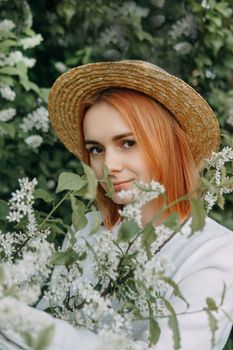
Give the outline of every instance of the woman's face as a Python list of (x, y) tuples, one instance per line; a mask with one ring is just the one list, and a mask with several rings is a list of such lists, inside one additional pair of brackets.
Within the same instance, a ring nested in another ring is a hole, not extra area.
[[(149, 170), (139, 144), (137, 143), (134, 135), (130, 127), (116, 108), (106, 102), (99, 102), (95, 104), (86, 112), (83, 123), (83, 129), (85, 145), (90, 157), (90, 165), (94, 171), (98, 180), (103, 179), (103, 168), (105, 164), (108, 169), (110, 178), (114, 186), (115, 193), (112, 199), (116, 204), (126, 204), (126, 199), (122, 200), (119, 196), (119, 191), (134, 188), (133, 181), (138, 180), (142, 180), (145, 182), (150, 182), (150, 177)], [(101, 185), (106, 191), (106, 185), (101, 181)]]

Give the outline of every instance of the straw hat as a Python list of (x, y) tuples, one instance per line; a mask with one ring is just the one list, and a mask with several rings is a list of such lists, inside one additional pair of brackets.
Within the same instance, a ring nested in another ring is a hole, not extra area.
[(217, 151), (219, 147), (220, 133), (218, 123), (213, 111), (204, 99), (191, 87), (180, 79), (168, 73), (159, 67), (146, 62), (130, 60), (129, 61), (107, 62), (103, 62), (88, 64), (71, 69), (59, 77), (55, 82), (50, 92), (48, 105), (50, 118), (54, 129), (61, 141), (67, 148), (71, 152), (80, 159), (81, 152), (81, 132), (78, 127), (78, 120), (81, 110), (82, 101), (92, 96), (97, 92), (109, 88), (127, 88), (141, 92), (157, 100), (170, 110), (188, 136), (192, 153), (197, 166), (201, 167), (203, 160), (211, 156), (212, 151)]

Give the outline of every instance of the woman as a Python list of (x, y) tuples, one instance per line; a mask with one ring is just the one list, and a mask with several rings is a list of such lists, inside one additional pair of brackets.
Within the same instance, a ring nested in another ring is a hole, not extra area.
[[(186, 194), (195, 192), (198, 185), (198, 177), (203, 165), (203, 161), (219, 148), (219, 127), (213, 112), (203, 98), (184, 82), (152, 64), (140, 61), (121, 61), (90, 64), (75, 68), (62, 75), (54, 84), (49, 97), (49, 112), (52, 124), (58, 136), (67, 148), (75, 155), (91, 166), (99, 180), (103, 178), (103, 165), (107, 166), (115, 191), (111, 199), (105, 196), (106, 186), (102, 181), (98, 189), (97, 201), (105, 226), (112, 229), (120, 220), (119, 211), (128, 201), (119, 195), (119, 191), (133, 189), (135, 180), (151, 181), (155, 179), (164, 185), (167, 191), (168, 203)], [(171, 258), (176, 268), (172, 278), (178, 284), (190, 306), (189, 313), (185, 314), (185, 306), (180, 299), (170, 294), (170, 301), (177, 313), (180, 327), (182, 349), (212, 349), (211, 336), (207, 314), (202, 309), (206, 303), (206, 298), (210, 297), (220, 303), (223, 286), (228, 286), (223, 307), (231, 316), (233, 312), (232, 292), (233, 288), (233, 271), (231, 257), (233, 242), (230, 232), (212, 220), (208, 218), (204, 230), (195, 234), (192, 238), (188, 238), (190, 231), (186, 222), (190, 214), (190, 206), (188, 201), (181, 201), (164, 214), (165, 216), (174, 211), (179, 212), (180, 222), (184, 224), (183, 235), (177, 234), (163, 248), (163, 253)], [(219, 312), (216, 316), (218, 327), (216, 335), (216, 349), (223, 349), (231, 328), (231, 324), (224, 314)], [(173, 349), (172, 334), (165, 319), (160, 321), (162, 333), (155, 349)], [(155, 200), (142, 207), (142, 227), (153, 219), (155, 214), (161, 206), (161, 200)], [(148, 326), (140, 325), (135, 338), (142, 341)]]
[[(168, 204), (187, 193), (194, 193), (197, 188), (199, 174), (202, 169), (204, 159), (209, 158), (212, 151), (217, 151), (219, 146), (219, 127), (213, 112), (203, 98), (184, 82), (152, 64), (139, 61), (121, 61), (90, 64), (75, 68), (62, 75), (53, 85), (49, 98), (49, 112), (52, 124), (59, 138), (73, 154), (91, 166), (100, 181), (103, 177), (103, 167), (107, 165), (109, 177), (113, 184), (115, 192), (111, 199), (105, 196), (107, 188), (104, 182), (100, 182), (98, 189), (97, 202), (105, 227), (114, 231), (120, 220), (119, 210), (131, 201), (128, 197), (122, 199), (119, 191), (133, 189), (135, 181), (149, 182), (154, 178), (166, 187)], [(172, 212), (178, 212), (183, 233), (176, 234), (162, 247), (161, 253), (170, 258), (175, 267), (171, 277), (179, 286), (189, 306), (188, 313), (186, 302), (169, 292), (166, 296), (176, 312), (180, 330), (181, 350), (209, 350), (214, 347), (207, 314), (204, 310), (207, 298), (211, 298), (220, 305), (224, 286), (226, 286), (226, 292), (222, 307), (229, 315), (233, 316), (233, 269), (232, 260), (233, 238), (229, 231), (212, 220), (207, 218), (205, 228), (191, 237), (188, 221), (190, 213), (190, 205), (188, 201), (181, 201), (165, 212), (162, 219)], [(102, 344), (102, 339), (88, 330), (76, 330), (63, 321), (56, 320), (55, 325), (55, 338), (49, 349), (77, 350), (82, 349), (103, 349), (106, 344)], [(215, 313), (217, 324), (214, 349), (222, 350), (231, 330), (231, 323), (223, 312), (219, 311)], [(166, 318), (158, 319), (161, 332), (158, 342), (153, 349), (160, 350), (173, 350), (173, 335)], [(145, 346), (149, 327), (147, 322), (133, 322), (134, 349)], [(156, 199), (146, 204), (142, 209), (141, 226), (144, 227), (149, 222), (153, 222), (155, 214), (161, 207), (161, 199)], [(81, 233), (87, 234), (93, 218), (88, 214), (89, 224)]]

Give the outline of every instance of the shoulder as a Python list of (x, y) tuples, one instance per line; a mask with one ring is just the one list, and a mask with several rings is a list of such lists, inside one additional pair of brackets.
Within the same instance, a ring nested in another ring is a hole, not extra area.
[(233, 232), (218, 223), (210, 218), (207, 217), (205, 225), (202, 231), (198, 231), (191, 235), (190, 220), (184, 226), (181, 233), (179, 233), (164, 247), (163, 254), (167, 254), (171, 259), (178, 270), (182, 269), (183, 273), (185, 273), (185, 269), (188, 273), (194, 272), (200, 269), (211, 268), (215, 268), (219, 270), (227, 271), (233, 274)]

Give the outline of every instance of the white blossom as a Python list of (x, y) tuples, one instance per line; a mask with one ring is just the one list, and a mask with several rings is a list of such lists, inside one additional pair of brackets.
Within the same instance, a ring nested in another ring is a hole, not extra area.
[(5, 233), (4, 235), (0, 229), (0, 255), (3, 255), (4, 258), (1, 259), (3, 260), (7, 259), (5, 260), (11, 259), (11, 257), (15, 250), (14, 243), (15, 243), (15, 239), (14, 234), (13, 234), (10, 232)]
[(105, 28), (105, 30), (101, 33), (100, 37), (101, 43), (107, 47), (113, 44), (117, 46), (122, 50), (127, 50), (129, 43), (125, 36), (125, 34), (121, 27), (118, 25), (114, 25), (109, 28)]
[(206, 9), (210, 9), (209, 1), (207, 0), (202, 0), (201, 5), (202, 7)]
[(215, 69), (211, 68), (213, 69), (207, 69), (205, 70), (205, 74), (206, 78), (211, 79), (212, 79), (212, 80), (216, 78), (216, 73)]
[(0, 30), (3, 31), (11, 31), (14, 27), (15, 29), (15, 23), (11, 20), (5, 19), (1, 21), (0, 22)]
[(22, 57), (22, 62), (24, 63), (26, 67), (30, 68), (34, 67), (35, 63), (36, 63), (36, 59), (34, 58), (29, 58), (25, 56)]
[(21, 61), (23, 57), (23, 55), (21, 51), (17, 50), (12, 52), (11, 52), (7, 58), (6, 56), (5, 63), (6, 65), (13, 66), (17, 63)]
[(156, 7), (160, 8), (164, 7), (165, 3), (165, 0), (150, 0), (151, 4), (155, 6)]
[(164, 225), (163, 224), (155, 227), (155, 232), (156, 238), (154, 242), (152, 243), (151, 248), (152, 252), (156, 252), (171, 236), (173, 232), (173, 231)]
[(195, 39), (197, 35), (197, 27), (194, 16), (190, 14), (189, 14), (184, 17), (176, 22), (176, 23), (172, 25), (170, 32), (169, 30), (169, 34), (175, 41), (183, 36), (188, 37), (192, 37), (190, 38)]
[(130, 190), (125, 191), (125, 190), (120, 191), (119, 194), (120, 198), (122, 199), (126, 198), (130, 200), (130, 203), (124, 206), (122, 210), (119, 210), (119, 214), (126, 220), (135, 220), (139, 227), (142, 227), (142, 221), (141, 208), (147, 203), (152, 200), (156, 198), (160, 195), (165, 192), (164, 186), (153, 179), (150, 184), (144, 183), (142, 180), (136, 183), (137, 188)]
[(9, 109), (1, 110), (0, 113), (0, 122), (6, 122), (12, 120), (16, 114), (16, 109), (12, 108), (7, 108)]
[(15, 99), (16, 95), (16, 94), (12, 88), (8, 85), (2, 85), (4, 86), (0, 86), (0, 92), (3, 98), (7, 99), (5, 100), (13, 101)]
[(233, 160), (233, 150), (231, 147), (227, 146), (228, 147), (224, 147), (220, 152), (212, 152), (212, 155), (210, 159), (208, 160), (207, 161), (209, 165), (217, 169), (221, 169), (221, 168), (225, 163)]
[(20, 189), (12, 193), (11, 198), (9, 202), (10, 211), (7, 217), (7, 219), (11, 222), (18, 222), (26, 215), (31, 216), (31, 215), (33, 211), (32, 206), (34, 202), (34, 197), (33, 193), (36, 185), (37, 185), (37, 179), (35, 178), (31, 181), (30, 182), (28, 178), (24, 178), (17, 180), (19, 181)]
[(31, 113), (24, 117), (22, 122), (20, 125), (21, 129), (25, 132), (26, 132), (30, 131), (34, 129), (43, 131), (44, 132), (48, 132), (49, 128), (49, 123), (48, 110), (42, 106), (41, 106), (35, 110)]
[(94, 243), (92, 248), (93, 250), (92, 254), (89, 255), (95, 275), (100, 278), (104, 281), (105, 278), (109, 277), (113, 280), (115, 280), (117, 276), (117, 267), (119, 263), (120, 256), (119, 251), (114, 243), (114, 239), (112, 233), (106, 230), (102, 230), (101, 232), (96, 233)]
[(53, 245), (46, 241), (46, 237), (48, 234), (48, 232), (37, 232), (39, 237), (32, 240), (28, 243), (26, 247), (22, 250), (22, 254), (21, 258), (16, 260), (14, 264), (10, 262), (6, 262), (3, 266), (5, 275), (4, 285), (8, 288), (13, 286), (17, 286), (16, 292), (18, 297), (29, 304), (33, 304), (38, 301), (38, 299), (41, 293), (41, 288), (43, 284), (48, 277), (51, 271), (51, 266), (49, 266), (49, 260), (53, 252)]
[(32, 135), (28, 137), (25, 140), (25, 141), (29, 147), (37, 149), (36, 148), (40, 147), (43, 142), (43, 138), (39, 135)]
[(29, 48), (32, 48), (40, 44), (43, 39), (41, 35), (42, 34), (38, 34), (33, 37), (24, 38), (20, 39), (20, 43), (25, 51), (27, 49)]
[[(133, 15), (139, 17), (147, 17), (149, 14), (149, 10), (148, 8), (144, 8), (140, 6), (137, 5), (135, 1), (127, 1), (126, 3), (125, 1), (121, 7), (119, 7), (119, 14), (121, 14), (125, 16), (128, 15)], [(163, 0), (159, 0), (161, 1)]]
[(192, 48), (191, 44), (187, 42), (179, 42), (181, 43), (177, 43), (174, 47), (174, 48), (179, 54), (184, 55), (190, 52)]
[(226, 123), (233, 127), (233, 112), (232, 115), (229, 116), (226, 122), (228, 122)]
[(59, 71), (57, 72), (63, 73), (68, 70), (68, 67), (62, 62), (55, 62), (54, 67), (55, 65), (55, 68)]
[(228, 117), (227, 121), (226, 121), (228, 125), (232, 126), (233, 128), (233, 96), (229, 96), (227, 99), (227, 111), (229, 116)]

